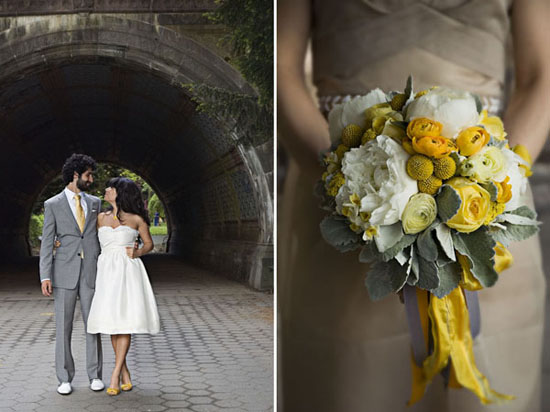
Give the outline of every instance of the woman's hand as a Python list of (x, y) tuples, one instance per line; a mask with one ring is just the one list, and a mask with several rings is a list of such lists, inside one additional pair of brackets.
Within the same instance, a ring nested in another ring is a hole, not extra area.
[(137, 245), (134, 245), (134, 247), (126, 247), (126, 252), (127, 256), (133, 259), (141, 256), (141, 252), (140, 251), (137, 247)]

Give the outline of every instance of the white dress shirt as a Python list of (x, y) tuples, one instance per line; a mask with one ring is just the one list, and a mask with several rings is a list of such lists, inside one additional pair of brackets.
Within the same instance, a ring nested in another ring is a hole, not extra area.
[[(76, 200), (75, 198), (76, 194), (66, 187), (64, 191), (69, 203), (69, 205), (73, 214), (73, 215), (77, 221), (76, 206)], [(87, 207), (87, 203), (85, 200), (85, 196), (86, 196), (85, 192), (80, 192), (81, 197), (80, 201), (82, 208), (83, 208), (85, 217), (87, 217), (88, 212)]]

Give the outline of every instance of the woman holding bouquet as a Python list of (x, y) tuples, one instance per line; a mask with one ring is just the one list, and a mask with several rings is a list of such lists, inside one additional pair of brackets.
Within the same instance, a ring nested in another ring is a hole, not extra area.
[[(514, 48), (515, 88), (508, 100), (504, 120), (511, 146), (522, 143), (536, 159), (550, 130), (547, 105), (550, 86), (550, 52), (544, 41), (547, 37), (545, 23), (550, 17), (550, 6), (546, 0), (511, 0), (418, 2), (370, 0), (352, 0), (348, 2), (279, 0), (278, 13), (278, 91), (281, 135), (292, 158), (286, 183), (279, 226), (278, 271), (281, 321), (280, 368), (280, 401), (284, 412), (309, 410), (322, 411), (488, 411), (470, 391), (445, 389), (441, 379), (436, 378), (421, 401), (408, 409), (405, 405), (410, 393), (410, 340), (404, 308), (396, 297), (372, 303), (363, 284), (368, 267), (358, 262), (357, 253), (340, 254), (321, 238), (319, 224), (325, 214), (312, 193), (314, 185), (323, 171), (318, 160), (319, 153), (328, 149), (331, 143), (325, 115), (335, 104), (378, 87), (386, 91), (403, 89), (404, 78), (412, 74), (417, 92), (435, 85), (465, 90), (478, 94), (491, 115), (501, 115), (504, 108), (506, 42), (511, 29)], [(495, 287), (479, 291), (482, 328), (474, 344), (475, 362), (497, 391), (515, 395), (516, 399), (498, 408), (507, 411), (540, 411), (540, 382), (545, 286), (538, 237), (510, 246), (515, 262), (512, 268), (503, 273)], [(308, 38), (312, 40), (314, 77), (321, 109), (312, 101), (304, 81), (303, 66)]]

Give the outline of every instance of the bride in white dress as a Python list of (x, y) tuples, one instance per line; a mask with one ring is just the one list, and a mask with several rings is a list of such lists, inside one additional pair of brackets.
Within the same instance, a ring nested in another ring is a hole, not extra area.
[[(115, 356), (115, 364), (107, 394), (118, 395), (121, 390), (127, 391), (132, 389), (129, 371), (126, 362), (126, 356), (130, 346), (132, 333), (142, 333), (155, 334), (159, 332), (160, 326), (159, 317), (155, 299), (145, 267), (139, 257), (153, 250), (153, 244), (149, 230), (149, 220), (138, 185), (128, 178), (118, 177), (110, 180), (107, 184), (104, 199), (113, 206), (113, 211), (99, 214), (98, 219), (98, 235), (101, 247), (101, 253), (98, 258), (95, 294), (92, 302), (88, 320), (87, 333), (99, 333), (110, 334)], [(140, 249), (134, 247), (138, 234), (144, 243)]]

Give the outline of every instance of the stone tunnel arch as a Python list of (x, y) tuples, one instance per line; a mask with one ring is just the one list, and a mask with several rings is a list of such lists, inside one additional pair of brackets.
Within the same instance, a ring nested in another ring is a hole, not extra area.
[(0, 194), (2, 198), (0, 212), (4, 219), (0, 232), (2, 260), (28, 255), (26, 226), (33, 202), (47, 183), (58, 174), (65, 158), (74, 152), (87, 153), (102, 162), (116, 163), (133, 170), (154, 184), (169, 211), (172, 229), (169, 244), (169, 251), (208, 267), (231, 273), (233, 277), (260, 288), (265, 280), (264, 261), (272, 256), (273, 217), (270, 179), (256, 150), (239, 144), (223, 122), (196, 111), (190, 93), (180, 86), (187, 83), (200, 82), (236, 91), (251, 92), (250, 87), (233, 68), (220, 57), (184, 35), (160, 26), (118, 15), (94, 14), (67, 14), (52, 16), (13, 17), (0, 36), (0, 116), (3, 125), (0, 129)]

